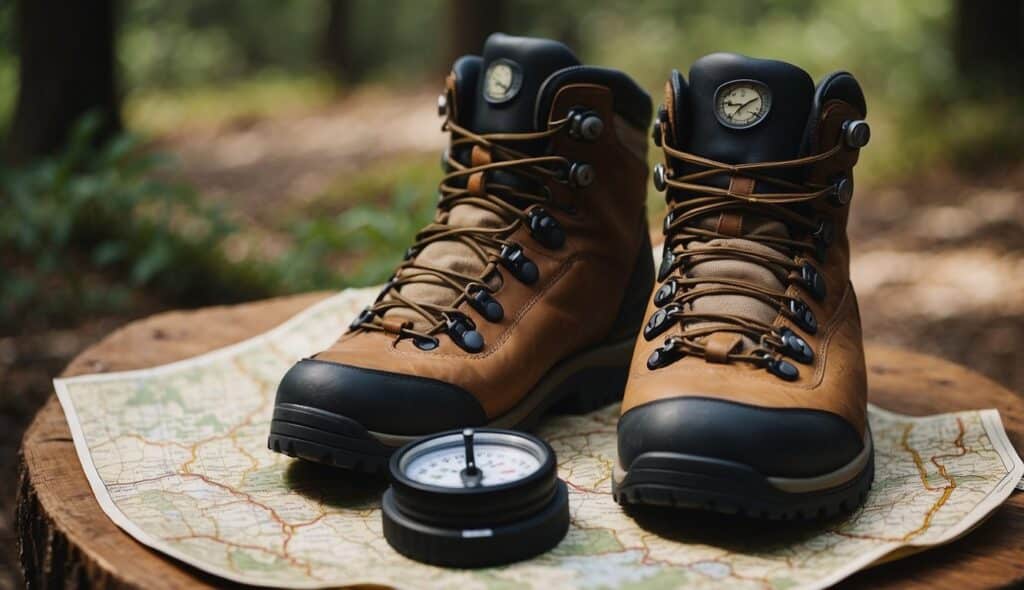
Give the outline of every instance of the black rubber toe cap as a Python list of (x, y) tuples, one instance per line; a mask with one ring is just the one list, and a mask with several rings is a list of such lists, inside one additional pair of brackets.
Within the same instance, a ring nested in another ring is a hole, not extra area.
[(620, 464), (627, 469), (636, 457), (647, 452), (671, 452), (725, 460), (747, 465), (767, 477), (813, 477), (833, 471), (851, 462), (863, 450), (863, 440), (852, 426), (838, 415), (820, 410), (766, 408), (710, 398), (694, 397), (681, 397), (656, 401), (631, 409), (622, 416), (618, 424), (618, 450)]
[(286, 373), (278, 388), (276, 404), (291, 404), (318, 409), (352, 419), (371, 431), (397, 435), (422, 435), (455, 428), (484, 425), (487, 416), (476, 398), (462, 388), (433, 379), (361, 368), (330, 362), (308, 359), (299, 362)]

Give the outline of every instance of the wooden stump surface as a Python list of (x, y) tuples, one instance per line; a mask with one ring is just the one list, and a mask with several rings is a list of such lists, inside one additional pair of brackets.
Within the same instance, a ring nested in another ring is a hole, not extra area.
[[(66, 420), (55, 396), (51, 396), (24, 436), (16, 520), (23, 567), (28, 587), (140, 587), (144, 588), (225, 587), (229, 583), (204, 574), (142, 546), (112, 523), (97, 504), (77, 457)], [(269, 329), (330, 294), (316, 293), (228, 307), (165, 313), (123, 327), (77, 357), (64, 372), (64, 376), (145, 368), (191, 357), (253, 336)], [(841, 584), (845, 587), (879, 587), (948, 588), (1005, 587), (1024, 584), (1024, 493), (1015, 493), (988, 520), (969, 535), (951, 544), (861, 572)], [(996, 407), (1016, 449), (1024, 449), (1024, 398), (967, 369), (935, 358), (880, 346), (868, 346), (871, 402), (890, 410), (913, 415)]]

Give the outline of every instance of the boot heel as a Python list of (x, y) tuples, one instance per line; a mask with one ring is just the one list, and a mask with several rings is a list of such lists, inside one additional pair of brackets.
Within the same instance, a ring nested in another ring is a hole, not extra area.
[(568, 392), (550, 408), (553, 413), (568, 414), (585, 414), (604, 407), (609, 404), (621, 401), (623, 395), (629, 367), (596, 367), (583, 370), (569, 378), (563, 386), (563, 390)]

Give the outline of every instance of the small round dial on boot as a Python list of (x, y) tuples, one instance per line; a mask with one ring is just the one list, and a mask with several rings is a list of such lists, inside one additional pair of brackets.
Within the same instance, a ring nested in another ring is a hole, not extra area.
[(382, 505), (384, 535), (390, 544), (403, 555), (426, 563), (456, 567), (478, 567), (502, 564), (531, 557), (554, 547), (568, 530), (568, 497), (565, 484), (557, 478), (555, 455), (550, 446), (533, 436), (515, 431), (491, 429), (468, 430), (443, 433), (415, 441), (396, 451), (389, 463), (392, 485), (384, 494)]
[(743, 129), (751, 127), (763, 120), (768, 113), (771, 105), (771, 95), (768, 89), (763, 83), (752, 80), (736, 80), (722, 85), (716, 90), (714, 111), (719, 122), (728, 127), (736, 129)]

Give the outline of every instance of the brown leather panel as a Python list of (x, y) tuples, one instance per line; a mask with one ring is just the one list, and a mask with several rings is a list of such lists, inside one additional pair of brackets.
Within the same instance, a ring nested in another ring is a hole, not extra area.
[[(854, 107), (843, 101), (837, 100), (831, 100), (823, 106), (822, 113), (816, 135), (817, 139), (817, 152), (824, 152), (836, 144), (842, 131), (843, 125), (846, 121), (860, 119), (861, 115)], [(834, 176), (850, 171), (857, 162), (859, 157), (859, 149), (843, 149), (835, 157), (820, 163), (812, 169), (810, 176), (811, 182), (828, 183)]]
[(366, 368), (422, 376), (457, 385), (476, 396), (491, 419), (507, 411), (526, 396), (532, 387), (559, 361), (606, 341), (625, 294), (626, 286), (647, 234), (645, 213), (647, 162), (635, 154), (646, 153), (642, 145), (623, 145), (621, 138), (638, 135), (613, 129), (624, 122), (614, 116), (611, 92), (606, 87), (582, 84), (563, 87), (554, 98), (548, 120), (562, 120), (573, 107), (584, 106), (599, 113), (607, 128), (595, 142), (579, 141), (561, 133), (553, 139), (552, 152), (575, 162), (587, 162), (595, 168), (596, 180), (588, 187), (575, 190), (553, 178), (546, 184), (555, 202), (574, 205), (574, 212), (548, 207), (567, 234), (563, 248), (549, 250), (532, 238), (527, 227), (520, 227), (508, 240), (521, 246), (526, 256), (538, 265), (540, 279), (535, 285), (525, 285), (503, 270), (503, 280), (494, 295), (506, 311), (500, 322), (488, 322), (466, 303), (459, 309), (472, 319), (485, 340), (484, 351), (469, 355), (442, 334), (439, 347), (431, 352), (417, 349), (408, 338), (400, 340), (379, 332), (360, 332), (344, 337), (315, 358)]
[(848, 421), (862, 434), (866, 423), (865, 409), (867, 375), (864, 361), (860, 323), (853, 287), (849, 284), (842, 295), (835, 298), (842, 303), (831, 322), (822, 326), (816, 337), (805, 336), (816, 352), (814, 364), (809, 365), (798, 364), (801, 374), (796, 382), (785, 382), (754, 366), (746, 363), (714, 364), (695, 357), (686, 357), (662, 369), (648, 370), (645, 360), (660, 343), (659, 338), (649, 343), (642, 338), (637, 341), (622, 409), (622, 414), (634, 407), (662, 399), (691, 396), (713, 397), (766, 407), (819, 409), (840, 415)]
[(663, 129), (662, 134), (667, 137), (674, 134), (678, 134), (679, 130), (677, 128), (678, 123), (675, 119), (675, 112), (676, 110), (674, 104), (675, 97), (672, 87), (671, 81), (666, 81), (665, 88), (665, 100), (664, 104), (666, 111), (670, 129)]

